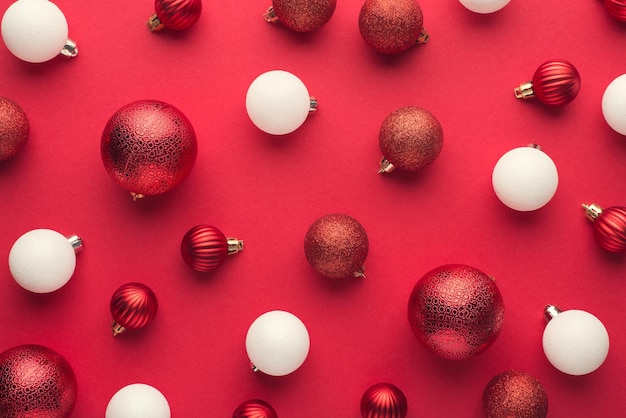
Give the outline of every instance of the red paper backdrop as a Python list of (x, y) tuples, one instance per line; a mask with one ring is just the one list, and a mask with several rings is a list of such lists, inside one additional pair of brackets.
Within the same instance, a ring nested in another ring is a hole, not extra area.
[[(626, 257), (611, 256), (597, 246), (580, 204), (594, 202), (606, 207), (626, 204), (626, 138), (612, 131), (602, 117), (600, 103), (606, 85), (626, 71), (626, 25), (611, 18), (600, 0), (566, 2), (515, 0), (495, 15), (475, 15), (453, 0), (421, 0), (425, 25), (431, 37), (428, 43), (392, 57), (378, 55), (361, 40), (357, 22), (361, 1), (340, 0), (329, 24), (313, 34), (299, 34), (262, 20), (268, 4), (262, 1), (206, 2), (198, 25), (183, 33), (147, 31), (145, 22), (154, 9), (151, 1), (59, 2), (81, 52), (70, 61), (59, 58), (41, 65), (25, 64), (0, 47), (0, 94), (19, 103), (30, 117), (31, 133), (28, 144), (16, 158), (0, 165), (0, 252), (7, 255), (14, 241), (24, 232), (41, 227), (83, 236), (85, 245), (72, 280), (55, 294), (31, 295), (13, 282), (7, 266), (1, 270), (0, 350), (24, 343), (40, 343), (61, 352), (74, 367), (80, 389), (74, 417), (102, 417), (109, 399), (120, 388), (136, 381), (156, 386), (169, 400), (174, 417), (229, 417), (240, 402), (258, 397), (272, 404), (280, 417), (358, 418), (360, 396), (373, 382), (388, 381), (403, 389), (409, 402), (409, 417), (480, 417), (482, 391), (492, 376), (509, 369), (527, 370), (542, 382), (548, 394), (550, 417), (625, 416), (626, 344), (624, 298)], [(198, 135), (199, 155), (191, 176), (173, 192), (135, 202), (108, 177), (100, 160), (99, 139), (109, 117), (123, 105), (144, 98), (169, 102), (188, 115)], [(448, 263), (470, 264), (495, 277), (507, 308), (502, 334), (490, 349), (471, 360), (456, 362), (437, 358), (420, 345), (411, 333), (406, 317), (407, 296), (418, 279), (431, 268)], [(541, 350), (544, 305), (590, 310), (605, 323), (612, 341), (606, 364), (590, 375), (572, 378), (551, 367)], [(436, 115), (444, 128), (444, 149), (434, 164), (414, 175), (378, 175), (378, 128), (388, 113), (403, 105), (424, 106)], [(357, 218), (368, 232), (370, 243), (366, 278), (336, 285), (317, 275), (304, 259), (303, 240), (307, 228), (318, 216), (339, 211)], [(299, 76), (319, 102), (319, 109), (295, 134), (271, 138), (254, 127), (246, 115), (244, 101), (247, 88), (256, 75), (281, 68)], [(494, 164), (506, 150), (536, 142), (554, 159), (560, 174), (559, 189), (549, 205), (534, 213), (517, 213), (500, 204), (489, 181)], [(244, 347), (245, 332), (256, 316), (271, 309), (291, 310), (308, 326), (312, 343), (309, 357), (299, 371), (280, 379), (251, 373)], [(557, 109), (515, 99), (512, 88), (529, 79), (542, 61), (561, 57), (574, 63), (583, 78), (580, 94), (569, 106)], [(195, 274), (181, 261), (179, 243), (186, 230), (199, 223), (209, 223), (245, 241), (245, 250), (209, 275)], [(158, 294), (160, 310), (154, 322), (143, 331), (111, 337), (108, 302), (115, 288), (128, 281), (144, 281)], [(12, 2), (1, 0), (2, 11)]]

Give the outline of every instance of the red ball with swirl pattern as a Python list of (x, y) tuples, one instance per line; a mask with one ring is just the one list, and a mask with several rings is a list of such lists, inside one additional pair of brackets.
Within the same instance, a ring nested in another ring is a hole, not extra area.
[(149, 19), (147, 23), (148, 29), (153, 32), (158, 31), (164, 28), (168, 28), (174, 30), (182, 30), (187, 29), (195, 24), (198, 20), (202, 11), (202, 5), (201, 0), (155, 0), (155, 13)]
[(515, 97), (519, 99), (524, 99), (535, 98), (542, 103), (551, 106), (561, 106), (570, 103), (578, 95), (581, 84), (579, 72), (571, 63), (565, 60), (559, 59), (545, 62), (537, 68), (533, 76), (531, 81), (523, 83), (514, 89)]
[(268, 403), (262, 400), (256, 399), (252, 399), (247, 401), (246, 401), (239, 405), (234, 412), (232, 418), (277, 418), (277, 414), (272, 406)]
[(594, 237), (599, 245), (606, 250), (615, 253), (621, 253), (626, 252), (626, 207), (611, 207), (604, 209), (595, 203), (590, 205), (584, 204), (583, 207), (585, 209), (587, 218), (593, 223), (593, 231)]
[(184, 236), (181, 243), (181, 255), (186, 264), (195, 270), (201, 272), (207, 272), (213, 270), (223, 263), (227, 256), (237, 253), (242, 250), (244, 242), (235, 238), (228, 238), (216, 227), (209, 225), (199, 225), (190, 229)]
[(405, 396), (401, 390), (396, 386), (392, 384), (383, 382), (375, 384), (368, 388), (364, 393), (361, 400), (361, 413), (363, 418), (405, 418), (407, 414), (407, 401)]
[(133, 282), (120, 286), (114, 293), (110, 302), (110, 310), (113, 320), (111, 328), (114, 337), (127, 330), (134, 330), (142, 328), (150, 324), (154, 319), (158, 310), (158, 302), (155, 293), (146, 285), (142, 283)]

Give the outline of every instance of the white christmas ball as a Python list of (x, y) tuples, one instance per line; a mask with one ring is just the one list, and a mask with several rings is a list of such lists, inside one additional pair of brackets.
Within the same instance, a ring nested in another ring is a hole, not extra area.
[(606, 88), (602, 98), (602, 113), (608, 125), (614, 130), (622, 135), (626, 135), (626, 74), (623, 74), (613, 80)]
[(288, 72), (280, 70), (272, 70), (258, 76), (249, 86), (246, 97), (246, 109), (251, 120), (258, 128), (267, 133), (275, 135), (282, 135), (290, 133), (299, 128), (305, 121), (311, 108), (311, 98), (305, 85), (298, 77)]
[(60, 54), (68, 38), (68, 24), (63, 12), (53, 3), (47, 0), (18, 0), (7, 9), (2, 19), (1, 28), (2, 37), (7, 47), (12, 54), (26, 62), (39, 63), (47, 61)]
[(476, 13), (485, 14), (493, 13), (500, 10), (506, 6), (511, 0), (459, 0), (462, 5), (469, 10)]
[(609, 338), (607, 330), (601, 321), (590, 313), (580, 310), (568, 310), (560, 313), (549, 321), (543, 333), (543, 347), (546, 357), (553, 366), (562, 372), (571, 375), (584, 375), (592, 372), (601, 366), (607, 357), (609, 349)]
[(109, 402), (105, 412), (105, 418), (171, 418), (171, 413), (170, 408), (167, 400), (163, 394), (155, 388), (149, 385), (140, 383), (128, 385), (116, 392)]
[(558, 174), (556, 166), (550, 157), (542, 151), (532, 146), (514, 148), (504, 154), (495, 165), (492, 175), (492, 184), (497, 197), (507, 206), (518, 211), (532, 211), (540, 208), (547, 204), (553, 197), (558, 187)]
[(47, 293), (55, 291), (65, 285), (74, 273), (76, 262), (76, 253), (68, 238), (57, 232), (49, 229), (35, 229), (24, 234), (15, 242), (10, 251), (8, 260), (10, 272), (17, 283), (25, 289), (35, 293)]
[(274, 376), (283, 376), (291, 373), (298, 369), (304, 362), (309, 353), (310, 341), (307, 329), (300, 319), (291, 313), (279, 310), (263, 313), (250, 326), (246, 336), (246, 351), (253, 366), (263, 373)]

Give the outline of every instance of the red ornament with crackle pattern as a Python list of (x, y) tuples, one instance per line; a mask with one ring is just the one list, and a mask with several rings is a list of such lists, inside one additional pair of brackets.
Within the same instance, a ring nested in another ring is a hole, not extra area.
[(599, 245), (606, 250), (611, 252), (618, 253), (626, 252), (626, 207), (611, 207), (604, 209), (595, 203), (590, 205), (584, 204), (583, 207), (586, 212), (587, 217), (593, 224), (593, 233), (596, 240)]
[(528, 417), (537, 418), (546, 418), (548, 411), (548, 400), (547, 395), (541, 383), (534, 377), (528, 373), (514, 370), (500, 373), (491, 380), (486, 387), (483, 393), (483, 411), (486, 418)]
[(236, 254), (243, 249), (243, 241), (235, 238), (228, 238), (216, 227), (209, 225), (199, 225), (190, 229), (184, 236), (181, 243), (181, 255), (186, 264), (195, 270), (201, 272), (208, 272), (220, 266), (228, 255)]
[(395, 385), (388, 383), (378, 383), (368, 388), (364, 393), (361, 400), (361, 413), (363, 418), (405, 418), (407, 414), (407, 401), (405, 396), (401, 390)]
[(272, 406), (268, 403), (262, 400), (257, 399), (253, 399), (244, 402), (237, 407), (233, 414), (233, 418), (277, 418), (277, 414)]
[(158, 302), (155, 293), (146, 285), (142, 283), (132, 282), (121, 286), (116, 290), (112, 296), (110, 303), (110, 310), (113, 320), (111, 328), (114, 337), (128, 329), (133, 330), (139, 329), (145, 327), (153, 321), (158, 311)]
[(535, 98), (542, 103), (552, 106), (560, 106), (570, 103), (579, 93), (581, 83), (579, 74), (576, 68), (569, 62), (565, 60), (552, 60), (544, 63), (538, 67), (533, 76), (531, 81), (523, 83), (514, 89), (515, 97), (519, 99), (524, 99)]
[(201, 0), (156, 0), (154, 5), (155, 13), (149, 19), (147, 25), (151, 32), (158, 31), (164, 28), (176, 30), (183, 30), (189, 28), (197, 22), (202, 12), (202, 5)]

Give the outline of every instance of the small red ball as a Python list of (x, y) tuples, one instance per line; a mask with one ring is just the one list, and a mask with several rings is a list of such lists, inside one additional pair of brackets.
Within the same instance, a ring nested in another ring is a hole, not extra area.
[(397, 54), (405, 51), (423, 39), (423, 15), (419, 3), (415, 0), (366, 0), (362, 6), (359, 16), (359, 30), (365, 42), (378, 52), (386, 54)]
[(110, 311), (113, 318), (112, 330), (114, 337), (128, 329), (134, 330), (142, 328), (150, 324), (154, 319), (158, 310), (158, 302), (155, 294), (149, 287), (141, 283), (132, 282), (121, 286), (116, 290), (112, 296), (110, 303)]
[(277, 414), (272, 406), (268, 403), (262, 400), (253, 399), (244, 402), (237, 407), (233, 414), (233, 418), (277, 418)]
[(195, 270), (201, 272), (207, 272), (219, 267), (229, 254), (237, 253), (243, 249), (243, 241), (231, 238), (227, 238), (220, 230), (213, 226), (207, 225), (199, 225), (190, 229), (184, 236), (181, 243), (181, 255), (186, 264)]
[(304, 249), (307, 260), (315, 270), (323, 276), (334, 279), (340, 279), (350, 277), (364, 277), (364, 268), (363, 264), (368, 254), (369, 244), (366, 232), (362, 226), (356, 219), (344, 214), (330, 214), (317, 219), (309, 228), (305, 236)]
[(483, 351), (493, 343), (499, 334), (504, 319), (504, 307), (501, 295), (493, 279), (474, 267), (457, 264), (451, 264), (438, 267), (425, 274), (417, 283), (411, 292), (408, 304), (408, 320), (417, 339), (430, 351), (443, 358), (456, 360), (467, 359)]
[(13, 347), (0, 354), (0, 416), (4, 418), (68, 418), (75, 406), (77, 394), (77, 384), (75, 374), (66, 359), (52, 349), (39, 345), (30, 344)]
[(416, 171), (433, 162), (441, 152), (443, 145), (443, 130), (441, 125), (434, 115), (423, 108), (412, 106), (405, 106), (397, 109), (390, 113), (383, 122), (379, 134), (379, 147), (384, 156), (380, 172), (388, 172), (395, 168), (406, 171)]
[(28, 119), (22, 108), (15, 102), (7, 98), (0, 97), (0, 162), (13, 157), (22, 149), (28, 139), (30, 128)]
[(606, 250), (611, 252), (618, 253), (626, 252), (626, 207), (611, 207), (603, 209), (595, 203), (590, 205), (582, 205), (586, 210), (587, 216), (593, 223), (593, 231), (594, 237), (599, 245)]
[(405, 418), (407, 414), (407, 401), (405, 396), (401, 390), (394, 385), (387, 383), (378, 383), (368, 388), (363, 395), (361, 401), (361, 413), (363, 418)]
[(565, 105), (573, 100), (579, 92), (580, 88), (580, 77), (576, 68), (570, 62), (563, 60), (553, 60), (544, 63), (538, 67), (533, 76), (532, 81), (532, 87), (535, 97), (541, 102), (548, 105), (557, 106)]
[(626, 0), (604, 0), (604, 4), (606, 8), (610, 15), (616, 19), (621, 21), (626, 22)]
[(155, 13), (163, 26), (174, 30), (183, 30), (189, 28), (197, 22), (201, 14), (202, 8), (201, 0), (155, 0)]
[(292, 30), (299, 32), (310, 32), (318, 29), (326, 24), (332, 16), (336, 7), (336, 0), (273, 0), (272, 9), (278, 20), (287, 27)]
[(483, 410), (486, 418), (507, 418), (512, 417), (527, 418), (546, 418), (548, 410), (548, 401), (546, 393), (543, 387), (539, 381), (531, 375), (525, 372), (517, 371), (508, 371), (499, 374), (492, 379), (485, 388), (483, 395)]

